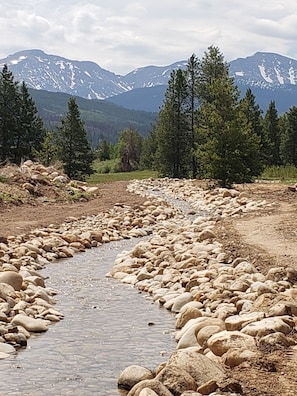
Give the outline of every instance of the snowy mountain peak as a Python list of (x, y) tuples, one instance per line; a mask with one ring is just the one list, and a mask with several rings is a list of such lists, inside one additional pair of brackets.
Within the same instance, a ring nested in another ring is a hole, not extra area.
[(297, 61), (287, 57), (273, 53), (258, 52), (246, 58), (239, 58), (231, 62), (230, 63), (230, 75), (235, 77), (235, 80), (246, 85), (257, 86), (274, 89), (280, 86), (289, 85), (297, 85)]
[(103, 69), (94, 62), (70, 60), (56, 55), (49, 55), (40, 50), (25, 50), (8, 56), (7, 58), (0, 60), (0, 67), (6, 64), (11, 71), (17, 81), (25, 81), (29, 88), (46, 90), (52, 92), (62, 92), (90, 99), (103, 99), (124, 92), (130, 88), (122, 84), (118, 75)]

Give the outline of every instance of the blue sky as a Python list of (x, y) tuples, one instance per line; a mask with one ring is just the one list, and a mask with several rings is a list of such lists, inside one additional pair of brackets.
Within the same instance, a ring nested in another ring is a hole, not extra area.
[(258, 0), (241, 1), (229, 0), (93, 0), (86, 1), (74, 0), (11, 0), (0, 4), (0, 59), (23, 49), (41, 49), (47, 53), (66, 57), (70, 59), (94, 61), (102, 67), (119, 74), (125, 74), (138, 67), (149, 65), (167, 65), (177, 61), (187, 59), (194, 53), (200, 58), (211, 44), (218, 46), (227, 61), (251, 55), (258, 51), (274, 52), (297, 59), (297, 0), (276, 1)]

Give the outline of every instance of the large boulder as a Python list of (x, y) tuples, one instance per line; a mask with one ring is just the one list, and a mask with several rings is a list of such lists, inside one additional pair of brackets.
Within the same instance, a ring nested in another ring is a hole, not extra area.
[(177, 336), (178, 343), (177, 345), (177, 349), (181, 349), (191, 347), (200, 346), (200, 345), (197, 339), (197, 335), (200, 330), (205, 327), (210, 326), (219, 326), (223, 331), (225, 328), (224, 321), (220, 320), (222, 319), (207, 317), (199, 317), (201, 318), (192, 319), (188, 321), (184, 327)]
[(10, 299), (14, 299), (17, 297), (15, 289), (10, 285), (7, 283), (0, 283), (0, 298), (1, 298), (6, 301), (8, 301), (9, 297)]
[(183, 293), (177, 297), (175, 299), (171, 308), (171, 311), (175, 313), (179, 312), (184, 305), (193, 300), (193, 296), (190, 292), (187, 292)]
[(179, 395), (185, 391), (190, 390), (197, 390), (197, 384), (193, 377), (186, 371), (182, 368), (173, 364), (167, 364), (161, 372), (155, 378), (162, 383), (168, 388), (171, 393), (175, 395)]
[(226, 330), (232, 331), (236, 330), (240, 330), (245, 326), (250, 323), (262, 320), (265, 316), (265, 312), (253, 312), (249, 313), (246, 313), (238, 315), (229, 316), (229, 317), (225, 319), (225, 322)]
[[(183, 385), (184, 387), (183, 391), (188, 390), (196, 390), (201, 385), (213, 379), (218, 380), (223, 378), (224, 374), (223, 368), (207, 357), (199, 352), (199, 348), (186, 348), (188, 349), (179, 350), (172, 354), (163, 370), (157, 375), (156, 379), (158, 379), (168, 387), (168, 389), (173, 389), (177, 390), (177, 388), (182, 386), (183, 382), (181, 375), (179, 380), (173, 378), (173, 373), (180, 372), (184, 374), (184, 379), (188, 378), (187, 383)], [(166, 377), (166, 382), (163, 381)], [(185, 375), (186, 372), (188, 376)], [(195, 382), (193, 383), (191, 379)], [(192, 385), (195, 383), (195, 386)]]
[(207, 345), (212, 352), (217, 356), (221, 356), (227, 352), (231, 349), (239, 349), (256, 350), (256, 344), (254, 338), (251, 336), (238, 331), (222, 331), (215, 334), (210, 337), (207, 342)]

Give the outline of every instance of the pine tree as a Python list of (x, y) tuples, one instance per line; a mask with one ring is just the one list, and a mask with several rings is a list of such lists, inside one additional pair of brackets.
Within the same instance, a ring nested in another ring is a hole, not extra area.
[(172, 72), (168, 84), (162, 109), (160, 110), (156, 126), (157, 136), (157, 142), (158, 148), (156, 154), (156, 167), (160, 175), (163, 176), (178, 178), (189, 177), (191, 169), (191, 164), (192, 160), (191, 153), (191, 129), (188, 114), (188, 90), (185, 72), (179, 69)]
[(20, 108), (18, 120), (18, 126), (15, 133), (14, 156), (14, 162), (20, 165), (21, 159), (34, 159), (34, 152), (35, 152), (40, 150), (45, 136), (45, 131), (42, 119), (38, 115), (37, 109), (28, 91), (26, 84), (23, 82), (20, 89), (19, 100)]
[(54, 130), (46, 130), (45, 133), (44, 139), (41, 144), (39, 150), (33, 150), (34, 155), (40, 162), (46, 166), (49, 166), (54, 163), (54, 162), (59, 161), (59, 153), (60, 149), (59, 136), (58, 131)]
[(156, 125), (154, 125), (150, 131), (148, 135), (144, 140), (143, 142), (141, 155), (140, 162), (140, 168), (143, 169), (151, 169), (155, 170), (156, 166), (155, 164), (156, 154), (158, 146), (157, 139), (157, 132)]
[(293, 165), (297, 167), (297, 106), (292, 106), (287, 113), (283, 116), (282, 121), (280, 124), (282, 128), (281, 131), (281, 137), (280, 152), (282, 160), (285, 165)]
[(233, 79), (229, 77), (229, 70), (222, 56), (217, 48), (210, 47), (209, 52), (202, 60), (200, 69), (201, 73), (198, 93), (201, 105), (200, 105), (198, 121), (198, 132), (200, 144), (198, 148), (198, 157), (203, 167), (205, 176), (212, 179), (216, 179), (222, 187), (230, 187), (235, 182), (246, 182), (251, 181), (253, 176), (257, 175), (262, 171), (259, 150), (259, 137), (253, 131), (245, 113), (243, 112), (239, 102), (239, 93), (238, 89), (234, 84)]
[(17, 82), (14, 81), (14, 75), (7, 69), (9, 68), (5, 64), (0, 75), (0, 162), (3, 162), (7, 160), (13, 161), (13, 152), (15, 148), (16, 132), (19, 125), (19, 117), (20, 101), (18, 93), (18, 87)]
[(126, 172), (138, 169), (139, 165), (142, 147), (142, 138), (140, 134), (135, 130), (127, 128), (120, 135), (118, 146), (120, 157), (120, 170)]
[(267, 151), (269, 146), (268, 139), (263, 127), (263, 122), (262, 111), (260, 107), (256, 102), (255, 96), (250, 88), (248, 88), (244, 97), (240, 102), (241, 107), (248, 121), (251, 128), (252, 133), (254, 133), (260, 138), (259, 144), (259, 148), (261, 156), (261, 160), (263, 161), (263, 165), (267, 163), (269, 155)]
[(215, 98), (209, 88), (214, 80), (225, 78), (229, 72), (227, 63), (225, 62), (223, 54), (220, 52), (219, 48), (214, 46), (210, 46), (207, 52), (205, 52), (203, 57), (199, 63), (199, 69), (198, 74), (199, 76), (197, 84), (197, 92), (198, 98), (200, 103), (204, 102), (211, 103)]
[(101, 161), (109, 160), (111, 156), (110, 154), (111, 148), (111, 144), (106, 141), (107, 140), (102, 140), (99, 144), (96, 150), (96, 157)]
[(66, 116), (61, 121), (62, 125), (59, 129), (60, 153), (60, 158), (63, 164), (65, 173), (71, 178), (74, 179), (84, 180), (86, 176), (93, 173), (92, 165), (94, 158), (90, 145), (87, 138), (87, 134), (80, 116), (80, 113), (75, 98), (71, 97), (68, 102), (68, 110)]
[(268, 161), (268, 165), (281, 165), (280, 150), (280, 140), (279, 119), (277, 109), (274, 101), (271, 101), (264, 117), (263, 124), (264, 131), (267, 141), (266, 150), (266, 154)]
[(196, 178), (198, 170), (198, 167), (196, 153), (196, 140), (195, 121), (196, 113), (198, 106), (197, 87), (199, 75), (199, 60), (195, 54), (192, 54), (188, 61), (187, 65), (186, 74), (188, 89), (189, 111), (190, 124), (191, 134), (191, 145), (192, 167), (192, 178)]

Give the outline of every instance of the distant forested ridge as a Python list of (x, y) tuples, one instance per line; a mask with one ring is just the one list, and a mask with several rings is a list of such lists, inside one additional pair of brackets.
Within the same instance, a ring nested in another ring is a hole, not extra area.
[[(75, 97), (80, 110), (81, 117), (85, 124), (89, 139), (93, 148), (97, 147), (100, 141), (105, 140), (113, 143), (117, 142), (121, 131), (126, 128), (135, 129), (144, 137), (146, 137), (157, 117), (157, 114), (143, 111), (131, 110), (125, 108), (105, 101), (95, 99), (90, 100), (79, 97)], [(61, 119), (65, 114), (67, 110), (67, 103), (72, 95), (57, 92), (55, 93), (42, 90), (28, 89), (35, 103), (39, 114), (48, 129), (53, 129), (59, 124)]]

